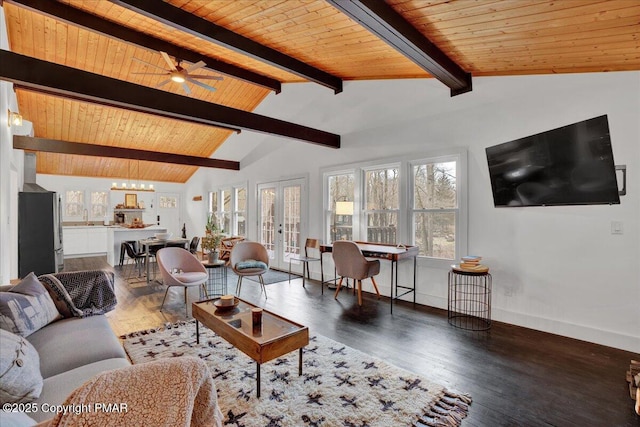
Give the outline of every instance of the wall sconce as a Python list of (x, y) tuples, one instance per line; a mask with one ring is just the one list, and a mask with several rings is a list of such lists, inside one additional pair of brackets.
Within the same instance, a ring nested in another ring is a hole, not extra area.
[(8, 127), (15, 126), (22, 126), (23, 124), (23, 120), (22, 116), (18, 113), (13, 112), (7, 109), (8, 113)]

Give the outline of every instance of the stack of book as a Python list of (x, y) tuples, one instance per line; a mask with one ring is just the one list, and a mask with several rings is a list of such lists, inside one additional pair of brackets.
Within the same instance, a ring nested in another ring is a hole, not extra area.
[(458, 267), (462, 270), (476, 272), (488, 272), (488, 267), (481, 264), (482, 256), (468, 255), (470, 256), (465, 256), (461, 258), (461, 261)]

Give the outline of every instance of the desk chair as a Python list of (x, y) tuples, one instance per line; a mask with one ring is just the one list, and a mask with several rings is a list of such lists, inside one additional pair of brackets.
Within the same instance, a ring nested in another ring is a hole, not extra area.
[(349, 241), (334, 241), (333, 246), (332, 255), (338, 276), (340, 276), (334, 297), (336, 300), (341, 288), (343, 278), (352, 278), (357, 285), (358, 295), (358, 304), (362, 306), (362, 280), (367, 278), (371, 279), (379, 300), (380, 294), (374, 276), (380, 273), (380, 260), (369, 260), (365, 258), (360, 249), (355, 242)]
[(302, 274), (303, 282), (303, 288), (305, 285), (305, 273), (306, 271), (306, 276), (310, 281), (310, 277), (309, 262), (315, 262), (320, 261), (320, 258), (310, 257), (309, 258), (308, 249), (314, 249), (319, 251), (319, 243), (317, 239), (311, 239), (307, 238), (305, 243), (304, 252), (304, 256), (300, 255), (291, 257), (289, 259), (289, 283), (291, 279), (291, 265), (292, 261), (297, 261), (303, 263), (303, 270)]

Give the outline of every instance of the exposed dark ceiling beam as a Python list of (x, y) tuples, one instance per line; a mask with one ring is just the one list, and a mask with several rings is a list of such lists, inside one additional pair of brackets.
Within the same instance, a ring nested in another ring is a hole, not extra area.
[(202, 54), (191, 50), (179, 47), (160, 39), (145, 34), (124, 26), (106, 20), (70, 6), (52, 0), (5, 0), (6, 2), (27, 8), (36, 12), (45, 14), (67, 23), (78, 26), (103, 35), (156, 51), (163, 51), (174, 57), (194, 63), (201, 60), (207, 63), (206, 68), (274, 91), (278, 94), (281, 90), (281, 83), (274, 79)]
[(110, 0), (111, 2), (150, 18), (200, 38), (225, 47), (234, 51), (251, 57), (332, 89), (337, 93), (342, 92), (342, 80), (337, 77), (294, 58), (242, 36), (213, 23), (160, 0)]
[(164, 153), (135, 149), (131, 149), (65, 141), (13, 135), (13, 148), (18, 149), (45, 152), (88, 156), (107, 157), (138, 160), (203, 167), (216, 168), (234, 170), (240, 170), (240, 166), (239, 162), (168, 153)]
[(472, 81), (471, 74), (466, 72), (412, 25), (401, 15), (385, 2), (380, 0), (326, 0), (332, 5), (369, 30), (405, 56), (413, 61), (451, 89), (451, 96), (468, 92), (472, 90)]
[(0, 80), (10, 81), (26, 88), (127, 109), (203, 124), (248, 130), (296, 139), (332, 148), (340, 148), (340, 135), (296, 124), (217, 104), (207, 102), (95, 74), (3, 50), (0, 50)]

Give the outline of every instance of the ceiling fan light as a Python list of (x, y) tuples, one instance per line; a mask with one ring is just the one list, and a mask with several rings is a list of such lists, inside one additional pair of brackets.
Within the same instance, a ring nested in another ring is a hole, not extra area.
[(171, 76), (171, 80), (177, 83), (181, 83), (185, 82), (185, 78), (182, 75), (178, 74), (172, 74)]

